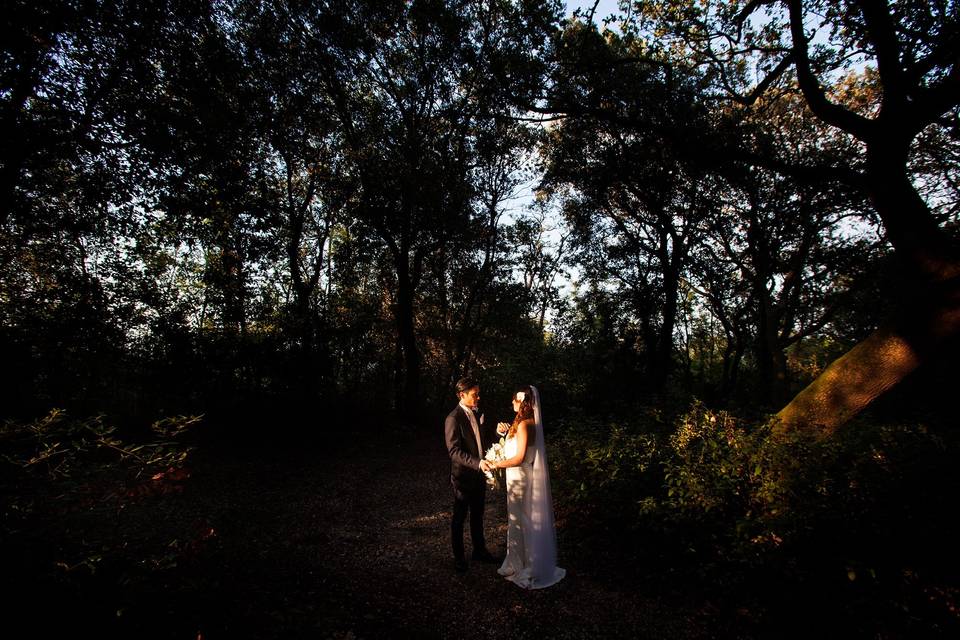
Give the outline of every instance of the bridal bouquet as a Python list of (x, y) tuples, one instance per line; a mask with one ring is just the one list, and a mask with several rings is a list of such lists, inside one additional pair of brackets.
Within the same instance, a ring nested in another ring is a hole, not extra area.
[[(505, 452), (505, 438), (501, 437), (499, 441), (493, 444), (488, 450), (485, 455), (486, 460), (492, 462), (499, 462), (506, 459)], [(504, 473), (503, 469), (498, 468), (491, 472), (486, 472), (487, 483), (490, 487), (495, 489), (500, 486)]]

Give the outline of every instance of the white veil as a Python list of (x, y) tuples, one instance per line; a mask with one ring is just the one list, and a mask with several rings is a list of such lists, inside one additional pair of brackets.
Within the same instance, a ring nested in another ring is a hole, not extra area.
[(537, 388), (531, 385), (532, 397), (532, 405), (536, 428), (535, 454), (529, 486), (531, 492), (530, 517), (531, 529), (529, 538), (526, 543), (531, 572), (537, 582), (551, 584), (562, 577), (564, 572), (556, 567), (557, 548), (551, 490), (545, 446), (540, 398)]

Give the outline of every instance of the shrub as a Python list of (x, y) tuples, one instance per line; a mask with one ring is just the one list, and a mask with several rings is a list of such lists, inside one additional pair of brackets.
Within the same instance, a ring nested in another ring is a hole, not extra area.
[[(192, 449), (183, 436), (201, 420), (196, 416), (179, 416), (161, 419), (151, 425), (152, 438), (146, 442), (134, 443), (120, 438), (115, 427), (105, 423), (103, 415), (76, 420), (57, 408), (42, 418), (26, 422), (6, 422), (0, 429), (0, 455), (2, 459), (4, 520), (0, 535), (5, 543), (13, 546), (45, 544), (41, 539), (25, 539), (25, 532), (47, 532), (54, 538), (47, 552), (57, 554), (56, 564), (68, 573), (83, 567), (92, 573), (105, 562), (110, 563), (136, 547), (120, 533), (122, 514), (132, 505), (152, 498), (182, 491), (189, 476), (186, 464)], [(68, 518), (89, 535), (69, 539), (69, 548), (56, 542), (55, 532), (67, 526)], [(23, 571), (37, 570), (35, 566), (24, 566)]]
[(951, 608), (960, 597), (960, 564), (953, 550), (957, 532), (949, 507), (960, 488), (960, 472), (954, 463), (960, 449), (954, 432), (935, 433), (920, 425), (883, 425), (863, 419), (824, 440), (800, 432), (774, 437), (771, 422), (751, 423), (695, 403), (676, 422), (672, 433), (660, 434), (658, 424), (608, 425), (583, 419), (557, 436), (551, 461), (559, 511), (567, 516), (563, 525), (592, 540), (592, 548), (601, 548), (620, 532), (629, 540), (620, 546), (621, 561), (637, 560), (636, 566), (662, 578), (674, 576), (685, 590), (694, 583), (791, 611), (803, 605), (845, 617), (848, 630), (877, 634), (880, 617), (886, 628), (909, 633), (959, 624)]

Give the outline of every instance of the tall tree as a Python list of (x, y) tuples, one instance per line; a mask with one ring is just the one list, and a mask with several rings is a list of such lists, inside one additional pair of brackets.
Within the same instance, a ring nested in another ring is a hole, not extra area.
[[(567, 115), (552, 131), (546, 151), (545, 186), (555, 190), (574, 189), (578, 202), (566, 209), (571, 215), (600, 216), (613, 233), (610, 237), (623, 261), (609, 263), (610, 271), (621, 275), (635, 271), (638, 278), (648, 282), (628, 284), (638, 292), (648, 290), (654, 293), (634, 309), (643, 327), (643, 340), (649, 364), (648, 376), (654, 388), (662, 388), (672, 367), (679, 287), (693, 244), (698, 239), (705, 216), (715, 206), (714, 185), (696, 164), (684, 160), (671, 143), (682, 135), (692, 144), (698, 124), (705, 122), (705, 112), (696, 105), (696, 79), (674, 77), (665, 66), (633, 64), (644, 52), (644, 43), (634, 38), (598, 33), (593, 25), (576, 22), (565, 30), (558, 47), (558, 73), (551, 91), (549, 109)], [(596, 228), (589, 220), (573, 220), (576, 229), (588, 230)]]
[(97, 397), (93, 388), (107, 385), (108, 372), (117, 371), (127, 323), (109, 285), (123, 278), (115, 268), (126, 247), (113, 238), (137, 225), (135, 203), (144, 195), (146, 174), (125, 134), (129, 119), (124, 110), (126, 88), (136, 79), (148, 52), (156, 45), (156, 34), (161, 15), (158, 8), (107, 2), (90, 5), (69, 2), (35, 3), (16, 2), (5, 8), (5, 38), (0, 66), (0, 131), (5, 139), (0, 158), (0, 284), (4, 321), (11, 352), (24, 355), (23, 371), (36, 371), (37, 377), (29, 382), (33, 395), (64, 401)]
[(398, 333), (397, 402), (409, 414), (415, 414), (420, 403), (422, 356), (417, 333), (415, 309), (427, 259), (438, 247), (438, 243), (450, 230), (469, 231), (474, 191), (472, 171), (477, 161), (477, 136), (490, 120), (510, 116), (515, 94), (525, 95), (536, 87), (540, 64), (529, 52), (539, 50), (559, 11), (555, 2), (536, 6), (499, 2), (481, 4), (459, 1), (426, 1), (387, 4), (380, 22), (370, 26), (378, 35), (362, 65), (354, 68), (359, 82), (343, 89), (337, 104), (360, 187), (355, 211), (388, 252), (394, 271), (393, 311)]
[[(748, 108), (757, 106), (761, 98), (796, 88), (813, 114), (863, 149), (863, 162), (833, 162), (829, 156), (798, 167), (775, 156), (766, 158), (767, 165), (800, 178), (830, 177), (860, 189), (877, 212), (909, 284), (903, 302), (873, 334), (837, 360), (778, 413), (784, 430), (814, 424), (827, 431), (837, 428), (920, 365), (954, 342), (960, 330), (960, 256), (955, 235), (942, 225), (915, 185), (918, 137), (927, 130), (948, 126), (960, 103), (960, 71), (955, 53), (960, 32), (960, 11), (956, 2), (918, 0), (891, 4), (869, 0), (841, 2), (791, 0), (751, 1), (728, 3), (635, 3), (633, 14), (643, 28), (672, 38), (694, 63), (711, 71), (721, 95)], [(859, 102), (845, 101), (836, 88), (852, 61), (869, 68), (870, 99)]]
[(272, 245), (279, 250), (286, 267), (285, 287), (292, 300), (285, 317), (297, 363), (295, 377), (306, 391), (314, 390), (329, 366), (323, 320), (326, 315), (321, 277), (324, 273), (329, 286), (331, 258), (329, 248), (333, 227), (348, 220), (348, 203), (358, 187), (345, 167), (345, 150), (334, 99), (353, 56), (359, 55), (364, 42), (351, 42), (340, 28), (344, 21), (343, 8), (319, 3), (277, 3), (237, 2), (231, 12), (232, 33), (256, 89), (254, 102), (250, 103), (257, 131), (264, 141), (258, 161), (267, 184), (271, 215), (270, 232)]

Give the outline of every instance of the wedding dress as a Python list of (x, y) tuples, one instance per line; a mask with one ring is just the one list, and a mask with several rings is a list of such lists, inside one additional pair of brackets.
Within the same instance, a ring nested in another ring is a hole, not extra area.
[[(544, 442), (539, 397), (536, 387), (532, 387), (535, 433), (529, 438), (524, 458), (519, 466), (506, 468), (507, 511), (508, 515), (507, 552), (503, 563), (498, 572), (519, 586), (528, 589), (545, 588), (557, 583), (565, 576), (565, 570), (556, 566), (556, 555), (557, 551), (551, 492)], [(505, 457), (510, 458), (517, 454), (517, 442), (514, 436), (505, 441)]]

